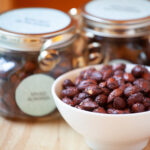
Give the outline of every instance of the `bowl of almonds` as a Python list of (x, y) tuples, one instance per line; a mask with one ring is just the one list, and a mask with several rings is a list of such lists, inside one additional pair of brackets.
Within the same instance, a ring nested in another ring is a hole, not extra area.
[(147, 145), (150, 135), (150, 68), (145, 66), (140, 65), (128, 64), (115, 64), (111, 65), (96, 65), (74, 70), (64, 74), (57, 78), (53, 85), (52, 90), (53, 97), (55, 101), (57, 107), (62, 116), (71, 127), (79, 133), (84, 136), (85, 139), (90, 148), (94, 150), (141, 150)]

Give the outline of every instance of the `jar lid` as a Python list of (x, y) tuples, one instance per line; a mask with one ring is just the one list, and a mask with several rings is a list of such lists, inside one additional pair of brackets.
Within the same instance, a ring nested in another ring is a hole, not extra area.
[(19, 51), (39, 51), (42, 44), (48, 39), (52, 39), (53, 42), (56, 46), (56, 43), (59, 44), (63, 43), (67, 41), (73, 37), (75, 32), (75, 27), (74, 22), (69, 15), (61, 11), (55, 9), (43, 8), (25, 8), (23, 9), (18, 9), (9, 11), (1, 14), (0, 17), (0, 47), (6, 49), (14, 50)]
[(95, 0), (97, 1), (92, 1), (84, 5), (81, 9), (81, 13), (83, 17), (84, 21), (86, 25), (85, 30), (89, 30), (94, 32), (99, 35), (107, 37), (137, 37), (142, 35), (149, 34), (150, 30), (150, 1), (146, 0)]

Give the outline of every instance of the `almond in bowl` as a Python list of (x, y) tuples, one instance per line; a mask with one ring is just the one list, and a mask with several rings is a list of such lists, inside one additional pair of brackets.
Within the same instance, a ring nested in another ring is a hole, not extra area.
[(54, 83), (52, 89), (52, 93), (56, 104), (58, 109), (63, 117), (74, 130), (83, 135), (89, 147), (95, 150), (141, 150), (147, 145), (150, 135), (150, 112), (149, 110), (150, 106), (150, 102), (149, 98), (150, 94), (150, 74), (149, 72), (150, 68), (138, 65), (125, 64), (115, 65), (112, 66), (108, 65), (107, 66), (101, 65), (91, 66), (86, 68), (78, 69), (74, 70), (63, 75), (58, 78)]

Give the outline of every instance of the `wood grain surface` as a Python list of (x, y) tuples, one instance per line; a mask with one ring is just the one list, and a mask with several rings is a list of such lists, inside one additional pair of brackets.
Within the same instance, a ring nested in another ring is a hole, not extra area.
[[(67, 124), (60, 116), (57, 111), (55, 115), (57, 116), (52, 118), (48, 121), (38, 122), (37, 121), (33, 122), (27, 122), (13, 121), (5, 119), (1, 117), (0, 118), (0, 150), (90, 150), (86, 144), (82, 136), (77, 133), (68, 126)], [(150, 144), (149, 144), (145, 150), (150, 150)]]

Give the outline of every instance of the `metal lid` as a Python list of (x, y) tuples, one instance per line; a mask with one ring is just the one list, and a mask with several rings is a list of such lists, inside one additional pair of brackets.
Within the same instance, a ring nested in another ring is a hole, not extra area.
[(150, 32), (150, 1), (146, 0), (96, 0), (88, 3), (84, 5), (81, 9), (81, 13), (83, 17), (84, 21), (86, 25), (85, 30), (88, 31), (92, 32), (95, 34), (107, 37), (136, 37), (149, 34)]
[(42, 45), (47, 39), (51, 39), (53, 45), (61, 44), (68, 41), (69, 40), (74, 36), (75, 32), (75, 26), (74, 22), (69, 15), (61, 11), (55, 9), (43, 8), (25, 8), (23, 9), (18, 9), (6, 12), (0, 15), (0, 49), (8, 50), (21, 51), (39, 51)]

